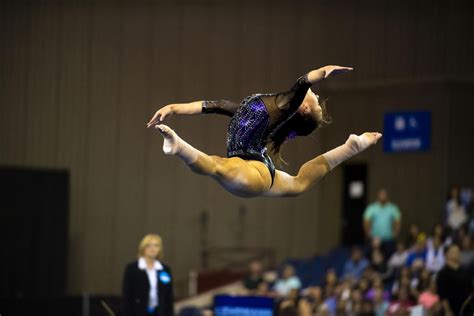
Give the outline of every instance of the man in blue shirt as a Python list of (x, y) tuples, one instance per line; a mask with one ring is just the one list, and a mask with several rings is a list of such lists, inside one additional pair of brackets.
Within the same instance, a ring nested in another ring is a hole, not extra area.
[(345, 263), (344, 268), (343, 275), (346, 279), (346, 277), (352, 278), (356, 280), (360, 279), (364, 271), (369, 265), (369, 261), (365, 258), (364, 258), (362, 250), (359, 247), (355, 246), (352, 249), (351, 258)]
[(393, 252), (395, 248), (395, 239), (399, 234), (401, 222), (401, 216), (399, 208), (394, 204), (389, 201), (387, 192), (385, 189), (381, 189), (378, 193), (376, 201), (368, 206), (365, 211), (363, 216), (364, 220), (364, 228), (366, 235), (370, 238), (379, 238), (382, 242), (382, 246), (385, 251), (387, 256), (390, 256)]
[(417, 238), (414, 249), (413, 250), (409, 252), (405, 266), (416, 269), (422, 268), (425, 265), (427, 253), (426, 244), (426, 236), (424, 233), (420, 233)]

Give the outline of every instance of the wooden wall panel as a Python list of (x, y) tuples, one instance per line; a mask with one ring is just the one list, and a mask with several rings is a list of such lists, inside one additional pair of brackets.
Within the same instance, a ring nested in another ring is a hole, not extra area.
[(58, 140), (57, 163), (59, 168), (67, 168), (70, 173), (70, 193), (69, 240), (69, 264), (68, 283), (70, 288), (73, 284), (76, 288), (83, 289), (86, 277), (84, 266), (88, 251), (85, 234), (88, 230), (88, 222), (86, 221), (88, 192), (88, 169), (89, 141), (92, 136), (89, 130), (90, 110), (90, 87), (91, 56), (90, 52), (92, 36), (92, 4), (87, 1), (78, 1), (71, 4), (62, 3), (61, 25), (59, 39), (61, 46), (62, 55), (60, 60), (61, 78), (58, 89)]
[[(152, 16), (151, 47), (152, 51), (150, 69), (150, 103), (144, 105), (147, 113), (143, 121), (147, 122), (158, 108), (169, 103), (179, 101), (180, 78), (183, 76), (177, 70), (177, 65), (181, 64), (182, 54), (180, 48), (180, 39), (182, 15), (182, 8), (169, 2), (159, 3), (152, 2)], [(174, 188), (179, 187), (180, 181), (176, 174), (177, 168), (182, 167), (180, 163), (164, 156), (161, 149), (162, 145), (162, 140), (155, 130), (147, 130), (144, 152), (146, 159), (146, 176), (145, 188), (146, 208), (150, 217), (150, 221), (157, 226), (149, 227), (147, 231), (161, 233), (165, 246), (165, 256), (166, 260), (174, 261), (176, 250), (173, 246), (174, 238), (174, 220), (176, 216), (176, 205), (178, 197), (172, 194)], [(138, 230), (135, 236), (128, 237), (128, 248), (133, 247), (134, 255), (137, 241), (143, 234)], [(130, 221), (134, 221), (134, 217), (131, 213), (128, 217)], [(172, 195), (171, 199), (165, 198)]]
[(388, 6), (388, 1), (365, 0), (367, 1), (360, 1), (356, 7), (357, 15), (355, 38), (355, 66), (357, 70), (354, 74), (358, 83), (362, 83), (366, 80), (382, 80), (386, 78), (386, 57), (384, 53), (389, 40), (386, 35), (386, 31), (387, 23), (386, 14)]
[(84, 273), (88, 275), (104, 275), (97, 278), (88, 278), (84, 286), (86, 291), (106, 292), (112, 278), (111, 273), (103, 274), (111, 263), (113, 252), (112, 246), (115, 229), (114, 225), (118, 203), (117, 197), (118, 177), (118, 163), (117, 159), (119, 139), (118, 135), (120, 118), (119, 105), (121, 101), (120, 86), (120, 79), (123, 53), (120, 49), (123, 38), (121, 30), (123, 21), (123, 12), (118, 2), (112, 3), (94, 3), (92, 15), (92, 35), (90, 51), (91, 56), (89, 103), (89, 119), (87, 127), (89, 131), (87, 163), (87, 175), (86, 188), (87, 192), (85, 213), (86, 229), (83, 237), (86, 244), (86, 254), (84, 258)]
[(127, 261), (131, 261), (136, 254), (137, 242), (145, 232), (152, 232), (159, 231), (154, 216), (155, 209), (146, 207), (147, 200), (145, 187), (148, 176), (147, 163), (149, 163), (147, 152), (150, 131), (144, 127), (149, 114), (147, 105), (151, 103), (151, 89), (153, 89), (151, 80), (152, 64), (152, 34), (153, 12), (151, 8), (151, 2), (140, 2), (133, 4), (122, 2), (121, 7), (122, 12), (120, 29), (121, 37), (119, 47), (119, 91), (117, 129), (116, 161), (117, 165), (116, 183), (116, 208), (114, 216), (111, 222), (112, 230), (112, 237), (110, 246), (113, 251), (109, 264), (112, 269), (113, 278), (112, 283), (114, 288), (121, 288), (121, 274)]
[(408, 1), (401, 2), (395, 0), (387, 1), (387, 9), (385, 21), (385, 34), (387, 41), (386, 49), (384, 50), (386, 55), (385, 60), (385, 69), (391, 78), (409, 78), (413, 76), (415, 71), (416, 54), (412, 52), (416, 47), (416, 34), (418, 15), (416, 8), (416, 2)]
[[(27, 100), (24, 92), (27, 85), (29, 30), (30, 27), (28, 6), (2, 2), (1, 37), (2, 35), (1, 48), (1, 64), (0, 68), (2, 73), (0, 77), (1, 100), (0, 111), (0, 157), (4, 163), (23, 159), (22, 151), (25, 148), (19, 144), (19, 140), (24, 138), (24, 118), (20, 117), (24, 114)], [(20, 123), (23, 128), (14, 128)], [(18, 93), (18, 91), (23, 91), (23, 93)]]
[(472, 52), (474, 48), (474, 45), (472, 40), (474, 35), (474, 23), (472, 17), (472, 12), (474, 12), (474, 2), (467, 0), (460, 1), (453, 1), (449, 2), (449, 8), (445, 13), (445, 17), (447, 20), (447, 24), (448, 34), (446, 35), (444, 43), (446, 47), (445, 68), (446, 73), (454, 77), (472, 78), (471, 74), (474, 68), (474, 60)]
[(25, 164), (50, 167), (55, 166), (58, 149), (57, 145), (58, 103), (57, 97), (58, 85), (60, 81), (60, 71), (58, 62), (60, 58), (59, 27), (59, 18), (60, 10), (57, 1), (49, 2), (34, 2), (30, 4), (31, 15), (29, 41), (31, 46), (28, 52), (28, 84), (23, 93), (27, 93), (28, 101), (28, 107), (23, 115), (29, 118), (23, 127), (27, 135), (24, 146), (28, 148), (25, 157)]
[(416, 45), (412, 45), (415, 50), (415, 74), (419, 76), (424, 76), (429, 77), (444, 72), (446, 64), (444, 59), (446, 54), (446, 36), (450, 27), (446, 18), (446, 14), (448, 3), (438, 3), (434, 1), (421, 0), (416, 2), (416, 12), (417, 16), (415, 36)]

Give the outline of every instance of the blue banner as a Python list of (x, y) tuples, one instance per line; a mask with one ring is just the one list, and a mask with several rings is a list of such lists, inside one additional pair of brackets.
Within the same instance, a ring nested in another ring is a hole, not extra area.
[(217, 295), (214, 299), (214, 312), (215, 316), (273, 316), (274, 301), (272, 298), (248, 296), (237, 296), (221, 295)]
[(386, 113), (384, 117), (384, 123), (383, 144), (385, 152), (409, 152), (426, 151), (430, 149), (431, 145), (431, 112), (425, 111), (416, 111), (414, 112), (398, 112)]

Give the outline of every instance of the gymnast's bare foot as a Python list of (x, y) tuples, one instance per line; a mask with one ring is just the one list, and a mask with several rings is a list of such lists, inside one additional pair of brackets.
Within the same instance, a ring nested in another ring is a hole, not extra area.
[(377, 132), (367, 132), (360, 135), (351, 134), (347, 140), (346, 143), (348, 145), (355, 150), (357, 151), (355, 152), (360, 152), (377, 143), (377, 142), (382, 136), (382, 134)]
[(163, 152), (167, 155), (174, 155), (178, 152), (179, 148), (180, 138), (176, 133), (176, 132), (166, 125), (162, 124), (160, 124), (155, 126), (155, 127), (160, 133), (164, 138), (163, 147)]

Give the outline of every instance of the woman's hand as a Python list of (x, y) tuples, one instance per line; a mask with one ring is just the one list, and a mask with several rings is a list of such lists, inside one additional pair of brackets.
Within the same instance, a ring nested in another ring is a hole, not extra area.
[(163, 107), (156, 112), (152, 118), (147, 124), (147, 128), (151, 127), (151, 126), (155, 125), (164, 121), (166, 117), (168, 117), (174, 114), (173, 105), (171, 104)]
[(330, 65), (320, 68), (320, 70), (324, 71), (324, 78), (328, 78), (331, 75), (335, 75), (348, 72), (353, 70), (353, 68), (352, 67), (348, 67), (333, 65)]

